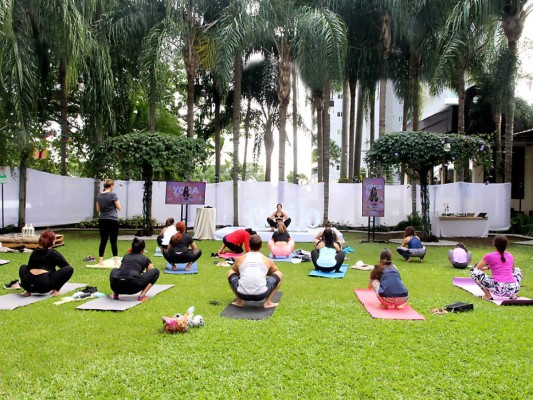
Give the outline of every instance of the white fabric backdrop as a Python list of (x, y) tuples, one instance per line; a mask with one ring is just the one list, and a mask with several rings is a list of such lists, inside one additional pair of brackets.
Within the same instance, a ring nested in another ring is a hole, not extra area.
[[(283, 182), (239, 182), (239, 225), (260, 228), (265, 226), (267, 217), (274, 211), (277, 203), (282, 203), (284, 209), (292, 219), (293, 228), (305, 228), (321, 224), (323, 213), (323, 183), (311, 185), (299, 185)], [(92, 218), (94, 179), (65, 177), (29, 169), (27, 188), (27, 222), (39, 227), (77, 223)], [(430, 186), (430, 211), (432, 217), (444, 211), (444, 203), (449, 203), (449, 213), (472, 213), (487, 212), (491, 230), (507, 229), (510, 224), (510, 184), (477, 184), (460, 182), (451, 184)], [(331, 221), (352, 226), (366, 226), (369, 220), (361, 216), (361, 184), (344, 184), (332, 183), (330, 187), (329, 217)], [(385, 217), (376, 219), (376, 224), (392, 226), (405, 219), (411, 211), (411, 189), (409, 185), (387, 185), (385, 189)], [(224, 182), (217, 184), (206, 184), (206, 206), (216, 207), (217, 225), (233, 225), (233, 209), (232, 182)], [(116, 181), (115, 190), (123, 206), (118, 217), (127, 218), (142, 214), (143, 183), (136, 181)], [(7, 170), (7, 183), (3, 185), (4, 193), (4, 225), (16, 225), (18, 217), (18, 169), (13, 175)], [(165, 205), (165, 182), (154, 182), (152, 214), (162, 224), (169, 216), (180, 219), (181, 205)], [(196, 209), (203, 206), (189, 206), (187, 224), (192, 227), (196, 214)], [(416, 201), (420, 210), (419, 193)]]

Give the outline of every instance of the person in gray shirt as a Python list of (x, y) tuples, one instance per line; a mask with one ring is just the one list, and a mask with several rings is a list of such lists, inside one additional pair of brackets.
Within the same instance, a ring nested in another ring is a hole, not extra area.
[(104, 182), (104, 190), (96, 196), (96, 208), (99, 213), (99, 230), (100, 234), (99, 257), (99, 265), (104, 267), (104, 254), (108, 239), (111, 245), (112, 253), (114, 260), (114, 264), (117, 268), (120, 264), (118, 257), (118, 250), (117, 243), (119, 227), (118, 215), (118, 211), (121, 210), (121, 205), (117, 195), (113, 190), (114, 188), (114, 180), (109, 179)]

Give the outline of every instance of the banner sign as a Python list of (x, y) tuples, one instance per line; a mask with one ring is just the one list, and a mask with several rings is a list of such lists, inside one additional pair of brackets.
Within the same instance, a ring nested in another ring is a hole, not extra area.
[(165, 204), (180, 204), (203, 205), (205, 204), (206, 182), (168, 182), (167, 180), (166, 185)]
[(362, 186), (362, 217), (384, 217), (384, 200), (385, 182), (384, 178), (364, 178)]

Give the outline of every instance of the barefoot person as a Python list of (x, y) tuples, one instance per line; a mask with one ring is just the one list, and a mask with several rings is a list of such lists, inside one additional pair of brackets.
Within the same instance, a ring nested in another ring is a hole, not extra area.
[(148, 299), (146, 294), (155, 283), (159, 276), (159, 271), (153, 265), (148, 257), (144, 256), (145, 242), (141, 239), (134, 237), (131, 247), (131, 253), (127, 253), (122, 259), (120, 267), (112, 270), (110, 274), (110, 287), (114, 293), (113, 298), (118, 301), (120, 294), (134, 294), (139, 292), (138, 301), (144, 301)]
[(260, 236), (255, 234), (251, 236), (249, 241), (250, 251), (243, 256), (237, 258), (231, 270), (228, 271), (228, 280), (231, 288), (238, 299), (231, 304), (242, 308), (245, 304), (244, 301), (260, 301), (265, 300), (264, 307), (269, 308), (276, 307), (279, 303), (273, 303), (272, 299), (279, 288), (281, 283), (282, 275), (272, 260), (261, 254), (260, 251), (262, 244), (262, 240)]
[[(233, 253), (240, 254), (249, 251), (249, 242), (251, 235), (255, 235), (257, 233), (249, 228), (244, 229), (239, 229), (223, 237), (223, 243), (222, 247), (218, 250), (218, 254), (222, 254), (231, 252)], [(243, 248), (244, 245), (245, 251)]]
[(46, 293), (51, 291), (51, 296), (58, 296), (61, 288), (71, 277), (74, 271), (64, 257), (56, 250), (53, 247), (56, 235), (53, 231), (47, 230), (40, 235), (38, 245), (40, 246), (32, 252), (29, 258), (28, 265), (23, 265), (20, 267), (19, 274), (21, 280), (20, 285), (25, 291), (22, 295), (27, 297), (34, 293)]
[(276, 209), (267, 219), (267, 222), (269, 225), (273, 230), (277, 228), (277, 226), (280, 222), (284, 224), (286, 228), (287, 227), (288, 227), (291, 222), (291, 218), (289, 218), (287, 213), (282, 210), (282, 204), (277, 204)]
[[(514, 266), (514, 258), (512, 254), (506, 251), (508, 243), (506, 236), (502, 235), (496, 235), (493, 241), (493, 245), (496, 251), (486, 254), (480, 262), (469, 271), (472, 278), (484, 292), (483, 299), (488, 300), (492, 300), (492, 295), (507, 297), (514, 299), (519, 291), (522, 279), (522, 272), (520, 268)], [(487, 269), (491, 271), (492, 277), (486, 274)]]
[(173, 270), (177, 270), (176, 263), (186, 263), (185, 270), (190, 271), (193, 263), (201, 257), (202, 251), (198, 249), (191, 236), (186, 231), (186, 226), (183, 221), (179, 221), (176, 225), (177, 233), (171, 237), (168, 248), (162, 251), (165, 258), (171, 265)]
[(118, 211), (121, 210), (121, 204), (116, 193), (113, 191), (114, 187), (114, 180), (109, 179), (104, 182), (104, 190), (96, 196), (96, 209), (99, 214), (99, 231), (100, 235), (99, 256), (99, 265), (104, 266), (104, 254), (108, 239), (110, 242), (115, 267), (119, 266), (117, 241), (118, 237), (119, 227)]
[(387, 308), (391, 305), (397, 309), (403, 309), (408, 300), (408, 291), (401, 279), (399, 271), (392, 263), (392, 255), (389, 249), (383, 249), (380, 254), (380, 260), (378, 265), (375, 265), (370, 274), (368, 288), (374, 290), (382, 308)]

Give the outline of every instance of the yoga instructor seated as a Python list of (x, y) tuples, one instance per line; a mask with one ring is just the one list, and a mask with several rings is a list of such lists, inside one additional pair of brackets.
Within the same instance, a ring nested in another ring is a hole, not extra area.
[(70, 279), (73, 274), (74, 270), (60, 253), (53, 248), (56, 236), (53, 231), (47, 230), (40, 235), (38, 242), (38, 248), (34, 249), (29, 258), (28, 265), (22, 265), (19, 270), (20, 284), (25, 291), (22, 296), (28, 297), (35, 293), (46, 293), (50, 292), (51, 296), (59, 296), (61, 287)]
[(245, 246), (246, 252), (250, 251), (249, 245), (249, 241), (251, 236), (256, 234), (256, 232), (249, 228), (245, 229), (239, 229), (223, 237), (223, 246), (219, 249), (218, 254), (233, 253), (240, 254), (244, 252), (242, 246)]
[(327, 229), (333, 233), (333, 239), (336, 244), (341, 248), (342, 248), (341, 244), (333, 227), (331, 222), (327, 219), (324, 223), (324, 229), (318, 233), (313, 241), (314, 248), (318, 249), (318, 247), (319, 243), (323, 243), (324, 241), (324, 233)]
[(333, 231), (326, 229), (323, 234), (324, 240), (317, 244), (315, 249), (311, 250), (311, 258), (314, 265), (315, 269), (324, 272), (333, 272), (331, 271), (339, 272), (345, 258), (345, 254), (342, 250), (340, 245), (334, 241)]
[[(514, 258), (512, 254), (506, 251), (508, 241), (505, 235), (496, 235), (493, 241), (493, 245), (496, 251), (486, 254), (480, 262), (469, 271), (472, 278), (484, 292), (483, 299), (488, 300), (492, 300), (493, 295), (515, 299), (518, 292), (519, 292), (522, 279), (522, 272), (520, 268), (514, 266)], [(492, 276), (487, 275), (487, 270), (491, 271)]]
[(193, 263), (201, 257), (202, 251), (198, 249), (191, 236), (186, 231), (185, 222), (181, 221), (176, 224), (177, 233), (172, 236), (169, 243), (168, 249), (162, 251), (164, 257), (172, 266), (172, 270), (176, 270), (176, 263), (183, 264), (181, 263), (186, 263), (185, 270), (190, 270)]
[(273, 233), (272, 237), (269, 241), (268, 244), (269, 249), (273, 257), (287, 257), (293, 252), (295, 244), (293, 240), (291, 239), (286, 227), (281, 221), (278, 225), (278, 229)]
[(127, 253), (122, 259), (120, 267), (112, 270), (110, 274), (110, 287), (114, 293), (113, 298), (118, 301), (120, 294), (130, 295), (139, 292), (138, 301), (144, 301), (148, 300), (146, 294), (155, 283), (159, 277), (159, 271), (153, 265), (150, 259), (144, 255), (145, 243), (142, 239), (134, 237), (131, 247), (131, 253)]
[(273, 229), (277, 228), (278, 223), (282, 222), (285, 226), (286, 227), (288, 227), (291, 222), (291, 220), (288, 216), (288, 214), (283, 211), (282, 210), (282, 204), (277, 204), (276, 211), (271, 214), (270, 217), (267, 218), (267, 222), (272, 229)]
[(237, 258), (231, 270), (228, 271), (228, 280), (231, 288), (237, 298), (232, 304), (239, 307), (243, 307), (245, 305), (244, 301), (260, 301), (265, 300), (264, 304), (264, 308), (269, 308), (276, 307), (279, 303), (273, 303), (272, 299), (280, 286), (282, 278), (282, 274), (278, 269), (272, 260), (261, 254), (262, 239), (259, 235), (255, 234), (250, 237), (249, 242), (250, 251), (243, 256)]

